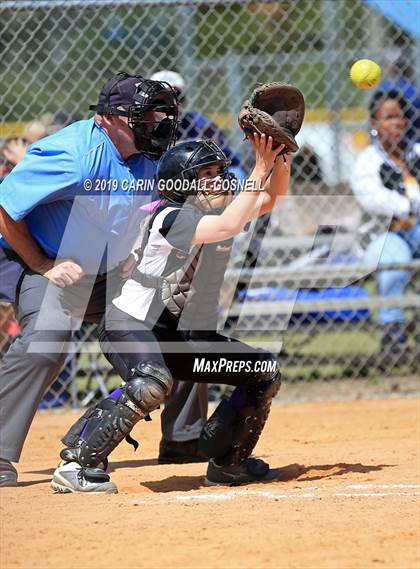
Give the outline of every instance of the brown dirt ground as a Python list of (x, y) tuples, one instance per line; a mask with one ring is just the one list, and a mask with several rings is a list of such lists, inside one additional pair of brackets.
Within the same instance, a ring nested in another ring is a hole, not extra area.
[(373, 567), (405, 569), (420, 567), (419, 453), (420, 433), (420, 399), (391, 398), (377, 401), (325, 402), (274, 405), (268, 425), (256, 450), (260, 455), (282, 469), (282, 481), (236, 488), (206, 488), (202, 486), (205, 465), (159, 466), (155, 461), (159, 438), (159, 421), (137, 424), (134, 434), (141, 440), (141, 449), (135, 456), (128, 445), (122, 444), (113, 455), (112, 476), (121, 491), (116, 495), (54, 495), (48, 487), (60, 445), (58, 438), (77, 416), (71, 412), (39, 413), (31, 430), (20, 465), (20, 486), (1, 490), (1, 569), (88, 568), (288, 568), (362, 568)]

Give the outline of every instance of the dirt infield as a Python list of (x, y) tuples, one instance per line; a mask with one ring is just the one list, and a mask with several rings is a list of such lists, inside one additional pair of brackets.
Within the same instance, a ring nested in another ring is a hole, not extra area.
[(49, 483), (60, 445), (58, 439), (75, 418), (75, 413), (39, 413), (31, 432), (20, 465), (20, 486), (1, 490), (1, 569), (70, 568), (284, 568), (348, 568), (387, 567), (399, 569), (418, 568), (420, 564), (419, 456), (420, 434), (420, 399), (390, 399), (376, 401), (326, 402), (275, 405), (266, 430), (257, 448), (258, 454), (282, 469), (282, 481), (236, 488), (207, 488), (202, 486), (204, 465), (159, 466), (155, 461), (159, 438), (159, 421), (137, 424), (134, 435), (141, 441), (141, 449), (134, 455), (128, 445), (122, 444), (112, 457), (111, 474), (121, 491), (116, 495), (53, 495)]

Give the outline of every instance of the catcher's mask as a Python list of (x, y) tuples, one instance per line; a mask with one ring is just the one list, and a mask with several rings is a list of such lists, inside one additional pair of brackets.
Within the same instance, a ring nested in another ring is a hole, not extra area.
[[(178, 124), (178, 103), (175, 90), (167, 82), (144, 79), (141, 75), (130, 75), (126, 73), (118, 73), (105, 85), (100, 94), (98, 104), (88, 107), (101, 115), (105, 114), (128, 117), (128, 125), (133, 130), (135, 146), (140, 151), (153, 160), (159, 159), (166, 150), (175, 143)], [(166, 116), (156, 121), (155, 117), (145, 116), (150, 111), (157, 113), (161, 113)], [(126, 110), (119, 109), (122, 105)]]
[[(163, 155), (158, 164), (157, 173), (158, 186), (161, 193), (167, 200), (182, 204), (190, 196), (197, 196), (197, 205), (204, 210), (216, 213), (223, 210), (232, 195), (233, 174), (229, 173), (228, 168), (231, 162), (217, 144), (211, 140), (204, 140), (200, 141), (189, 141), (181, 143), (170, 149)], [(199, 172), (204, 166), (220, 165), (220, 171), (214, 176), (200, 179)], [(213, 178), (220, 178), (220, 189), (216, 190), (207, 188)], [(220, 202), (220, 195), (224, 195), (224, 200), (215, 207), (212, 201)]]

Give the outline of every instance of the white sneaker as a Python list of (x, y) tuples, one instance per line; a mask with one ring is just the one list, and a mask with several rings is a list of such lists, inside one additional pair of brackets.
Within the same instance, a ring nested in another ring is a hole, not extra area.
[(76, 462), (66, 462), (62, 461), (54, 472), (51, 484), (52, 489), (58, 493), (80, 492), (89, 493), (106, 493), (111, 494), (118, 493), (118, 489), (114, 483), (110, 481), (110, 477), (102, 469), (96, 468), (84, 468)]

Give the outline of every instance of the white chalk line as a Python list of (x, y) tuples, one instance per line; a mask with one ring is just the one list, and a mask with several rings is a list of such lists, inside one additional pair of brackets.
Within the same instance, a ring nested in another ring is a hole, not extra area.
[(407, 493), (405, 492), (373, 492), (369, 493), (336, 493), (335, 496), (340, 497), (377, 497), (398, 496), (405, 496), (407, 497), (420, 496), (420, 492)]
[(258, 490), (250, 488), (227, 488), (222, 492), (212, 492), (192, 491), (187, 494), (172, 496), (161, 495), (157, 496), (152, 496), (148, 499), (133, 500), (134, 504), (148, 504), (152, 502), (177, 503), (184, 503), (223, 502), (246, 498), (259, 498), (272, 501), (289, 500), (341, 498), (369, 498), (400, 497), (411, 498), (420, 496), (420, 484), (352, 484), (339, 488), (335, 487), (335, 491), (315, 486), (285, 491), (277, 490)]
[(412, 488), (416, 489), (420, 488), (420, 484), (371, 484), (365, 483), (367, 484), (353, 484), (348, 486), (348, 488), (355, 489), (378, 488), (382, 489), (393, 488), (407, 488), (411, 489)]

